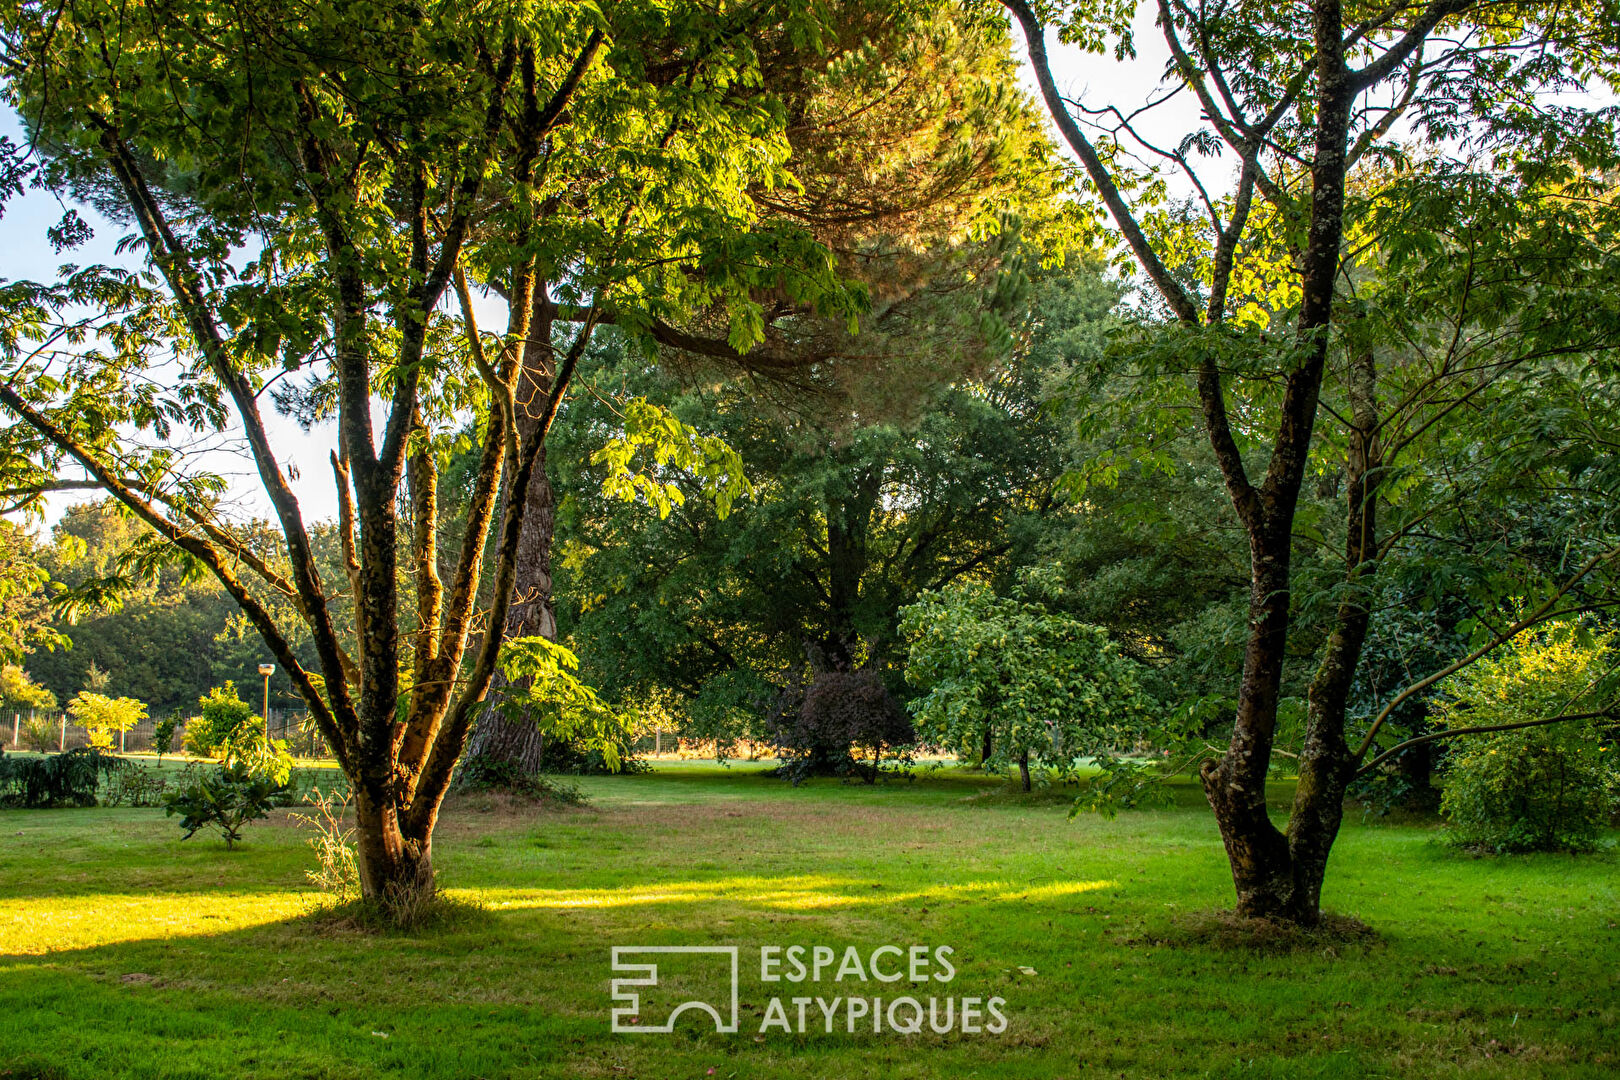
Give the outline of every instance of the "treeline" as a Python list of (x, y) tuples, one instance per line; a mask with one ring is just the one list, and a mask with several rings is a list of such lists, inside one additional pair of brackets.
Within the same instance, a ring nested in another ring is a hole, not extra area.
[[(262, 685), (257, 668), (269, 658), (257, 634), (244, 622), (239, 607), (212, 578), (187, 573), (183, 567), (162, 564), (143, 572), (139, 557), (152, 543), (150, 531), (106, 499), (68, 506), (46, 538), (14, 533), (14, 540), (46, 577), (31, 594), (33, 622), (53, 632), (49, 644), (37, 641), (19, 665), (33, 684), (49, 693), (60, 708), (86, 688), (98, 688), (116, 697), (129, 697), (144, 703), (153, 718), (179, 709), (186, 716), (196, 714), (200, 697), (232, 680), (249, 700), (257, 700)], [(271, 708), (305, 710), (280, 670), (271, 679)], [(31, 700), (19, 687), (5, 702), (7, 709), (26, 708)]]

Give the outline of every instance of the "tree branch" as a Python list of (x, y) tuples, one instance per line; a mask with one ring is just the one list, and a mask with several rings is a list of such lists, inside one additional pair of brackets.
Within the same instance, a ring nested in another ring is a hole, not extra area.
[(1548, 718), (1497, 725), (1486, 725), (1449, 729), (1409, 739), (1394, 746), (1360, 768), (1355, 774), (1356, 778), (1369, 774), (1385, 761), (1414, 746), (1461, 735), (1522, 729), (1578, 720), (1612, 717), (1616, 714), (1611, 710), (1592, 711), (1566, 714)]

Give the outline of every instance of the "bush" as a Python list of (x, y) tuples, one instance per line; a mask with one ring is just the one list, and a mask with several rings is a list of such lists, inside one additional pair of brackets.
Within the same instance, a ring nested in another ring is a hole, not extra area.
[(220, 832), (228, 850), (241, 840), (240, 831), (248, 822), (266, 817), (278, 785), (264, 775), (256, 775), (244, 765), (205, 767), (194, 764), (187, 767), (185, 776), (178, 788), (163, 795), (166, 816), (181, 815), (180, 827), (186, 831), (183, 840), (188, 839), (204, 828), (214, 828)]
[[(187, 726), (183, 744), (185, 751), (193, 756), (208, 758), (220, 756), (225, 748), (238, 734), (239, 730), (253, 723), (256, 718), (250, 705), (240, 699), (232, 681), (226, 681), (222, 687), (212, 689), (199, 700), (201, 715)], [(258, 724), (262, 731), (262, 718)]]
[(118, 768), (107, 773), (106, 790), (101, 801), (107, 806), (155, 807), (160, 804), (161, 798), (167, 787), (167, 782), (158, 770), (124, 759)]
[[(813, 774), (853, 776), (873, 784), (881, 771), (884, 753), (909, 746), (916, 740), (912, 723), (875, 670), (831, 670), (798, 677), (785, 688), (766, 718), (766, 729), (784, 762), (777, 773), (797, 784)], [(896, 755), (896, 760), (909, 760), (903, 755)]]
[[(1451, 747), (1449, 776), (1440, 804), (1451, 841), (1465, 848), (1498, 852), (1585, 851), (1595, 847), (1614, 805), (1615, 751), (1590, 720), (1583, 720), (1457, 737)], [(1500, 658), (1483, 660), (1446, 681), (1439, 716), (1443, 725), (1455, 728), (1527, 722), (1572, 712), (1593, 711), (1592, 704), (1581, 700), (1597, 680), (1612, 638), (1593, 634), (1564, 622), (1517, 638)]]
[(41, 757), (23, 757), (15, 755), (0, 755), (0, 805), (28, 809), (40, 809), (61, 806), (89, 807), (97, 805), (97, 795), (102, 776), (110, 776), (123, 768), (124, 761), (93, 748), (84, 747)]
[(21, 722), (18, 739), (24, 747), (35, 752), (44, 753), (57, 749), (60, 745), (61, 733), (59, 722), (42, 717), (37, 717)]

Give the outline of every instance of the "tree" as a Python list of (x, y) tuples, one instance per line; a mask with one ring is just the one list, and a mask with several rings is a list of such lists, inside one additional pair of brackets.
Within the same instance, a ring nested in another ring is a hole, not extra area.
[[(506, 625), (527, 500), (498, 493), (526, 491), (592, 328), (609, 318), (639, 336), (698, 311), (723, 311), (731, 352), (744, 363), (770, 296), (837, 318), (855, 318), (864, 298), (836, 275), (833, 257), (799, 226), (762, 222), (746, 193), (757, 186), (792, 186), (781, 112), (772, 96), (755, 92), (761, 56), (800, 65), (817, 57), (825, 9), (788, 3), (717, 8), (702, 4), (383, 3), (360, 10), (258, 3), (229, 10), (183, 0), (127, 12), (93, 0), (13, 5), (3, 13), (7, 90), (49, 161), (41, 182), (133, 221), (161, 288), (110, 270), (81, 270), (29, 293), (6, 312), (16, 329), (0, 403), (18, 419), (12, 447), (47, 468), (70, 460), (164, 540), (170, 553), (212, 574), (238, 604), (301, 696), (354, 789), (362, 892), (368, 897), (432, 892), (432, 838), (442, 800), (500, 659), (501, 635), (473, 629)], [(262, 390), (275, 377), (289, 411), (334, 417), (342, 580), (320, 575), (310, 528), (265, 427)], [(273, 559), (240, 540), (222, 514), (221, 483), (165, 440), (175, 430), (213, 431), (240, 431), (281, 535)], [(477, 418), (479, 460), (450, 581), (438, 575), (435, 448), (471, 411)], [(506, 298), (506, 328), (495, 335), (479, 331), (468, 290), (480, 281)], [(87, 295), (101, 317), (66, 351), (55, 336)], [(580, 321), (568, 348), (552, 356), (550, 327), (560, 306)], [(353, 600), (353, 633), (333, 615), (338, 592)], [(293, 626), (310, 635), (313, 664), (297, 655)], [(550, 372), (540, 388), (522, 380), (535, 370)]]
[[(1101, 52), (1110, 34), (1127, 35), (1132, 5), (1066, 7), (1002, 0), (1021, 26), (1042, 97), (1096, 196), (1177, 332), (1166, 334), (1161, 370), (1191, 381), (1209, 445), (1249, 544), (1251, 578), (1247, 637), (1229, 746), (1200, 772), (1225, 842), (1241, 914), (1316, 923), (1328, 857), (1341, 820), (1344, 793), (1381, 722), (1376, 716), (1358, 748), (1348, 741), (1346, 705), (1370, 619), (1367, 590), (1382, 554), (1376, 514), (1389, 467), (1376, 377), (1378, 334), (1363, 331), (1354, 284), (1391, 250), (1438, 273), (1479, 268), (1458, 251), (1477, 229), (1521, 241), (1537, 230), (1536, 215), (1558, 210), (1571, 161), (1588, 170), (1614, 157), (1609, 121), (1600, 113), (1542, 105), (1537, 95), (1546, 88), (1614, 76), (1611, 12), (1452, 0), (1363, 10), (1324, 0), (1299, 8), (1203, 8), (1160, 0), (1158, 22), (1173, 60), (1170, 79), (1196, 96), (1207, 122), (1168, 148), (1140, 137), (1136, 114), (1071, 107), (1053, 81), (1044, 38), (1050, 17), (1065, 38)], [(1310, 467), (1318, 413), (1332, 398), (1345, 423), (1342, 496), (1346, 507), (1342, 580), (1311, 684), (1297, 791), (1286, 832), (1272, 824), (1265, 797), (1293, 616), (1296, 511)], [(1591, 275), (1594, 232), (1568, 230), (1575, 217), (1610, 210), (1602, 200), (1596, 208), (1549, 216), (1558, 251), (1578, 253), (1540, 281), (1573, 271), (1602, 315), (1608, 306)], [(1132, 170), (1125, 144), (1186, 177), (1198, 196), (1185, 210), (1167, 206), (1160, 169)], [(1503, 193), (1490, 203), (1506, 221), (1459, 230), (1457, 190)], [(1237, 173), (1225, 195), (1198, 176), (1198, 159), (1230, 151)], [(1491, 264), (1498, 301), (1527, 279), (1520, 261)], [(1387, 139), (1400, 123), (1426, 143), (1419, 169)], [(1413, 432), (1429, 431), (1457, 411), (1426, 396)], [(1592, 348), (1599, 318), (1572, 332), (1558, 319), (1567, 349)], [(1449, 155), (1443, 144), (1465, 131), (1475, 156)], [(1463, 292), (1463, 310), (1470, 321), (1482, 310)], [(1519, 357), (1547, 356), (1545, 337)], [(1445, 381), (1466, 387), (1454, 366)], [(1450, 190), (1449, 204), (1424, 196)]]
[(807, 404), (794, 410), (762, 400), (749, 382), (685, 384), (603, 349), (591, 380), (669, 402), (678, 417), (736, 447), (754, 490), (722, 519), (701, 496), (696, 478), (676, 478), (688, 498), (665, 518), (652, 507), (605, 498), (601, 465), (578, 466), (620, 423), (608, 405), (596, 397), (578, 400), (559, 435), (556, 473), (559, 498), (559, 622), (595, 683), (617, 701), (668, 700), (686, 737), (718, 740), (722, 752), (735, 739), (764, 740), (760, 711), (810, 659), (821, 670), (873, 666), (901, 694), (898, 612), (920, 594), (972, 573), (1003, 578), (1077, 518), (1058, 491), (1059, 478), (1078, 458), (1064, 421), (1041, 407), (1053, 383), (1100, 360), (1119, 293), (1094, 261), (1079, 258), (1034, 276), (1028, 289), (1008, 298), (1005, 319), (1013, 331), (1010, 351), (980, 370), (918, 388), (893, 415), (863, 407), (855, 423)]
[(86, 689), (76, 695), (68, 704), (66, 713), (89, 733), (91, 746), (101, 749), (111, 749), (113, 742), (112, 733), (124, 733), (147, 717), (147, 708), (142, 702), (126, 697), (114, 698)]
[(23, 668), (15, 664), (0, 665), (0, 708), (11, 710), (49, 711), (57, 708), (57, 699), (51, 691), (33, 681)]
[[(999, 598), (982, 584), (964, 583), (924, 595), (902, 612), (901, 631), (909, 645), (905, 678), (922, 695), (910, 703), (922, 740), (980, 760), (987, 769), (1006, 770), (1017, 765), (1022, 791), (1031, 791), (1031, 764), (1065, 778), (1074, 775), (1082, 756), (1106, 759), (1116, 750), (1134, 747), (1154, 707), (1141, 691), (1136, 665), (1122, 655), (1104, 630), (1050, 611), (1035, 598)], [(1033, 589), (1037, 575), (1026, 580), (1026, 591)]]
[[(804, 229), (838, 257), (840, 268), (874, 299), (857, 329), (790, 296), (775, 295), (758, 311), (761, 344), (744, 357), (727, 336), (723, 313), (712, 309), (650, 327), (660, 364), (693, 378), (733, 378), (741, 367), (751, 395), (786, 401), (794, 412), (878, 415), (927, 396), (938, 383), (982, 367), (1002, 350), (1006, 333), (999, 311), (1022, 254), (1013, 234), (1039, 233), (1050, 220), (1060, 177), (1029, 101), (1006, 87), (1013, 68), (1006, 32), (951, 3), (911, 5), (892, 11), (883, 4), (848, 3), (826, 28), (826, 54), (807, 64), (793, 49), (761, 56), (758, 74), (764, 89), (781, 101), (796, 185), (753, 184), (746, 193), (763, 221)], [(557, 509), (553, 475), (572, 466), (554, 454), (542, 458), (532, 476), (506, 637), (557, 636), (552, 557)], [(534, 771), (542, 761), (545, 739), (524, 719), (491, 714), (474, 731), (467, 756)], [(542, 393), (552, 380), (544, 350), (526, 356), (524, 380)], [(560, 306), (545, 312), (545, 334), (579, 316), (578, 310)], [(859, 558), (849, 551), (837, 557), (848, 580)], [(835, 655), (847, 627), (822, 643)], [(838, 603), (854, 599), (838, 582)]]
[(70, 646), (69, 640), (51, 626), (48, 593), (50, 578), (48, 570), (41, 564), (38, 546), (30, 535), (11, 521), (0, 519), (0, 660), (11, 664), (39, 648), (51, 649)]

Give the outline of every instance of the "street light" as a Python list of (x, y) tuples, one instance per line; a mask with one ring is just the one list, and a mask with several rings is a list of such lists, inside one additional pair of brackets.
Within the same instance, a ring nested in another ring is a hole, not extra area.
[(266, 740), (268, 743), (269, 737), (268, 704), (268, 686), (270, 678), (275, 673), (275, 665), (267, 663), (258, 665), (258, 672), (263, 678), (263, 714)]

